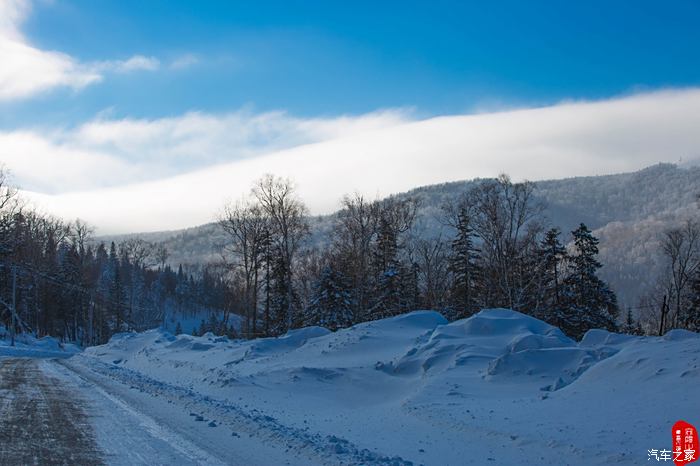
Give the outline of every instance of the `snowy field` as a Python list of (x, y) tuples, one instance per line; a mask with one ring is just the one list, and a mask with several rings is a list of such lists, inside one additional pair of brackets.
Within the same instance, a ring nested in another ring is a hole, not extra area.
[(298, 329), (282, 337), (239, 342), (208, 335), (202, 337), (176, 336), (160, 331), (116, 335), (108, 344), (91, 348), (61, 363), (61, 370), (99, 387), (131, 408), (151, 412), (153, 425), (165, 425), (191, 439), (203, 452), (229, 452), (249, 464), (394, 464), (457, 465), (466, 464), (531, 465), (647, 464), (649, 449), (670, 448), (670, 428), (680, 418), (697, 425), (700, 401), (697, 395), (700, 378), (700, 334), (674, 330), (663, 337), (632, 337), (591, 330), (579, 344), (567, 338), (556, 328), (514, 311), (485, 310), (471, 318), (448, 324), (438, 312), (420, 311), (331, 333), (323, 328)]

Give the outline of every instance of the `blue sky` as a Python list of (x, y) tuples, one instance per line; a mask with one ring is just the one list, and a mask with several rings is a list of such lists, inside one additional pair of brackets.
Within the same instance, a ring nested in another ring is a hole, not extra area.
[[(700, 158), (700, 59), (700, 1), (585, 1), (402, 2), (109, 0), (0, 0), (0, 159), (26, 194), (47, 210), (68, 217), (81, 216), (106, 231), (175, 228), (209, 221), (225, 199), (245, 193), (253, 180), (266, 172), (296, 178), (313, 213), (331, 212), (342, 194), (357, 190), (373, 195), (391, 193), (420, 185), (508, 172), (515, 178), (537, 179), (635, 170), (652, 163)], [(208, 190), (202, 201), (183, 212), (182, 185)], [(124, 214), (104, 217), (105, 202)], [(343, 182), (320, 183), (341, 174)], [(144, 206), (143, 197), (158, 202)]]
[[(224, 111), (248, 105), (259, 111), (283, 109), (300, 116), (358, 114), (382, 108), (411, 107), (426, 115), (460, 113), (504, 106), (543, 105), (564, 99), (599, 98), (651, 88), (695, 85), (700, 79), (700, 27), (700, 2), (596, 1), (393, 2), (263, 1), (258, 2), (155, 0), (60, 0), (36, 3), (22, 30), (30, 41), (41, 48), (61, 51), (83, 61), (126, 58), (138, 54), (168, 61), (190, 53), (199, 62), (184, 69), (110, 77), (76, 95), (70, 91), (54, 92), (13, 109), (22, 121), (29, 121), (39, 106), (46, 113), (39, 118), (77, 121), (109, 108), (117, 116), (152, 117), (171, 115), (191, 110)], [(3, 118), (5, 126), (18, 121)]]

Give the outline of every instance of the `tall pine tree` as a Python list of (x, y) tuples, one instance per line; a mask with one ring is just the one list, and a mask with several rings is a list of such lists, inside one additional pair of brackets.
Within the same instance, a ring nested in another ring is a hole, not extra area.
[(541, 269), (539, 276), (540, 282), (535, 312), (536, 317), (540, 318), (557, 326), (562, 324), (559, 320), (562, 304), (562, 283), (563, 269), (568, 256), (565, 248), (561, 243), (559, 238), (560, 234), (560, 230), (556, 227), (548, 230), (539, 245), (539, 261)]
[(588, 329), (600, 328), (612, 331), (617, 331), (616, 320), (619, 312), (616, 297), (608, 285), (597, 276), (597, 271), (603, 266), (597, 259), (598, 251), (598, 240), (583, 223), (578, 228), (572, 232), (574, 240), (574, 254), (570, 257), (571, 268), (568, 275), (564, 281), (564, 309), (560, 318), (562, 331), (579, 340)]
[(375, 258), (375, 269), (378, 273), (378, 278), (375, 287), (375, 302), (369, 313), (368, 320), (374, 320), (388, 317), (399, 314), (401, 310), (402, 294), (402, 280), (401, 266), (398, 256), (398, 242), (396, 233), (387, 219), (381, 218), (376, 243)]
[(456, 319), (468, 317), (478, 310), (478, 299), (480, 268), (478, 263), (479, 251), (474, 243), (475, 235), (471, 225), (471, 218), (463, 208), (458, 215), (456, 227), (457, 234), (451, 245), (450, 267), (453, 277), (451, 293), (452, 309), (452, 318)]

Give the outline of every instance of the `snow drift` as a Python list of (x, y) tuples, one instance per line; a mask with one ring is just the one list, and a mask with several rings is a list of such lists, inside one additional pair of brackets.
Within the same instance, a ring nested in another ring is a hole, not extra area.
[(37, 338), (30, 334), (17, 334), (15, 340), (15, 345), (11, 347), (11, 342), (9, 333), (3, 325), (0, 325), (0, 356), (35, 357), (68, 358), (80, 351), (79, 347), (70, 343), (63, 343), (54, 337), (46, 336), (41, 338)]
[[(295, 330), (281, 337), (238, 342), (208, 334), (201, 337), (176, 336), (160, 331), (117, 335), (106, 345), (88, 349), (74, 359), (85, 365), (118, 368), (121, 375), (179, 387), (270, 417), (295, 432), (316, 432), (369, 450), (392, 453), (406, 463), (423, 464), (560, 464), (563, 457), (568, 464), (638, 464), (647, 460), (647, 449), (669, 447), (668, 430), (677, 419), (699, 422), (700, 400), (695, 396), (700, 378), (700, 335), (676, 330), (663, 337), (634, 337), (595, 330), (588, 332), (580, 343), (569, 339), (557, 328), (536, 319), (507, 309), (491, 309), (449, 324), (438, 312), (418, 311), (333, 332), (317, 327)], [(346, 462), (368, 462), (367, 458), (348, 456)]]

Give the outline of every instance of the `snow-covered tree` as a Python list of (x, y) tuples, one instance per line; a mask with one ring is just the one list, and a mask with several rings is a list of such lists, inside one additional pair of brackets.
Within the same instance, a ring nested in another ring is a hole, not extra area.
[(327, 265), (323, 270), (316, 285), (309, 304), (306, 309), (304, 323), (308, 325), (318, 325), (333, 330), (350, 326), (353, 322), (353, 308), (352, 295), (347, 277), (341, 272)]
[(639, 322), (634, 318), (631, 308), (628, 308), (624, 322), (620, 329), (622, 333), (633, 335), (639, 335), (643, 334), (643, 332)]
[(374, 269), (377, 276), (374, 292), (374, 302), (367, 317), (370, 320), (380, 319), (398, 314), (401, 308), (401, 265), (398, 255), (397, 233), (386, 217), (382, 217), (379, 222), (378, 234), (375, 245), (374, 262)]

